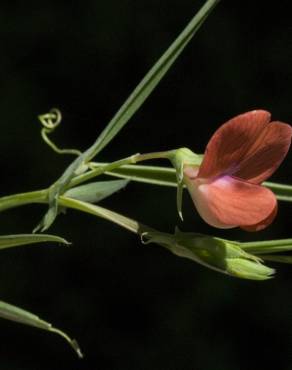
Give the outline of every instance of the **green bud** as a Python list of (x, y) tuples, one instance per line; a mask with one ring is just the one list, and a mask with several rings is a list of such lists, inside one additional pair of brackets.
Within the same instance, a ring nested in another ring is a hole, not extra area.
[(165, 247), (178, 256), (190, 259), (200, 264), (222, 273), (241, 278), (255, 280), (265, 280), (271, 278), (275, 270), (263, 265), (261, 259), (253, 255), (246, 252), (241, 248), (239, 243), (206, 235), (194, 233), (184, 233), (177, 230), (174, 235), (165, 233), (155, 232), (147, 232), (142, 235), (144, 244), (154, 242)]

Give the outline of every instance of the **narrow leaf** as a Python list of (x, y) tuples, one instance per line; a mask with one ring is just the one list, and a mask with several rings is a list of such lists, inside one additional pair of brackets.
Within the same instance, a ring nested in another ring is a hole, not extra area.
[(68, 197), (91, 203), (96, 203), (118, 191), (125, 187), (129, 181), (127, 180), (113, 180), (111, 181), (103, 181), (91, 183), (84, 185), (78, 186), (74, 188), (68, 190), (64, 195)]
[(0, 249), (2, 249), (19, 246), (37, 243), (48, 242), (55, 242), (57, 243), (69, 245), (70, 243), (64, 239), (60, 237), (52, 235), (42, 234), (20, 234), (16, 235), (8, 235), (0, 236)]
[(208, 16), (219, 1), (220, 0), (208, 0), (185, 28), (171, 45), (145, 76), (106, 127), (100, 135), (92, 148), (89, 158), (91, 159), (103, 149), (117, 134), (124, 126), (134, 114), (139, 109), (167, 72), (190, 41)]
[(57, 204), (58, 198), (64, 191), (66, 187), (74, 175), (78, 172), (79, 168), (90, 161), (94, 157), (114, 138), (146, 100), (164, 76), (187, 45), (219, 1), (220, 0), (207, 0), (203, 6), (186, 27), (141, 81), (105, 128), (92, 146), (88, 149), (74, 161), (70, 165), (56, 183), (51, 187), (49, 195), (49, 210), (35, 230), (41, 229), (43, 231), (50, 227), (57, 215)]
[(75, 199), (69, 198), (64, 196), (60, 196), (59, 201), (60, 206), (77, 210), (108, 220), (132, 232), (140, 235), (141, 233), (152, 230), (151, 228), (136, 221), (127, 217), (105, 208), (86, 202)]
[(16, 306), (0, 301), (0, 317), (9, 320), (27, 325), (36, 327), (40, 329), (48, 331), (53, 332), (61, 336), (67, 341), (81, 359), (83, 355), (78, 344), (75, 340), (70, 338), (67, 334), (60, 330), (54, 327), (49, 323), (41, 319), (34, 314), (20, 308)]

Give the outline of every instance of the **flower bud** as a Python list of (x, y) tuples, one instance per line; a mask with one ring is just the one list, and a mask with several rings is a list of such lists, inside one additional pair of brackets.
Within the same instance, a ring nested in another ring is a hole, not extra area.
[(165, 233), (155, 232), (147, 232), (142, 235), (142, 239), (145, 244), (153, 242), (165, 247), (178, 256), (190, 259), (200, 264), (222, 273), (241, 278), (255, 280), (265, 280), (271, 278), (275, 270), (262, 264), (262, 260), (255, 256), (246, 252), (241, 248), (239, 243), (206, 235), (194, 233), (184, 233), (177, 230), (174, 235)]

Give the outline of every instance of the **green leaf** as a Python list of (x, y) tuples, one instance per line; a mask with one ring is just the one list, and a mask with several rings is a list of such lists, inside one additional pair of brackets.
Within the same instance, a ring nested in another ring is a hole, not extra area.
[(151, 228), (136, 221), (115, 212), (99, 206), (98, 205), (94, 205), (90, 203), (75, 199), (69, 198), (64, 196), (60, 196), (59, 201), (60, 206), (77, 210), (108, 220), (126, 229), (131, 232), (139, 234), (143, 232), (152, 230)]
[(83, 355), (78, 344), (75, 340), (70, 338), (67, 334), (60, 330), (54, 327), (49, 323), (41, 319), (34, 314), (13, 305), (0, 301), (0, 317), (9, 320), (27, 325), (36, 327), (40, 329), (48, 331), (53, 332), (61, 336), (67, 341), (81, 359)]
[(129, 180), (113, 180), (111, 181), (105, 181), (95, 182), (75, 187), (68, 190), (64, 195), (68, 197), (91, 203), (96, 203), (118, 191), (125, 187), (128, 184)]
[(44, 234), (19, 234), (17, 235), (10, 235), (0, 236), (0, 249), (3, 249), (13, 247), (30, 244), (46, 242), (55, 242), (68, 245), (70, 244), (69, 242), (62, 238), (57, 236)]
[(198, 30), (208, 16), (219, 1), (220, 0), (208, 0), (185, 28), (171, 45), (140, 82), (103, 131), (91, 149), (89, 158), (93, 158), (97, 154), (112, 140), (125, 125), (134, 114), (142, 105), (162, 79)]
[(166, 51), (150, 70), (130, 95), (102, 132), (93, 145), (75, 160), (71, 164), (56, 183), (51, 187), (49, 195), (49, 210), (35, 230), (41, 229), (43, 231), (50, 227), (57, 215), (57, 204), (58, 198), (64, 191), (69, 182), (82, 166), (87, 163), (101, 151), (119, 132), (142, 105), (152, 92), (190, 41), (216, 5), (220, 0), (207, 0), (199, 11)]

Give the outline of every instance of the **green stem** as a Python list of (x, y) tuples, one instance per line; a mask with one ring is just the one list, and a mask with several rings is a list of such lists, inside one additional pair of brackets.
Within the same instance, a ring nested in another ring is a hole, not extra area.
[[(97, 165), (91, 162), (90, 165), (93, 169), (72, 179), (66, 188), (70, 188), (79, 185), (79, 184), (89, 180), (105, 173), (126, 165), (134, 164), (140, 162), (153, 159), (167, 159), (169, 155), (172, 151), (163, 151), (161, 152), (157, 152), (142, 154), (139, 153), (114, 162), (103, 165)], [(97, 168), (93, 168), (97, 166)]]
[(256, 254), (277, 253), (281, 252), (290, 251), (292, 250), (292, 239), (280, 239), (276, 240), (259, 241), (253, 242), (245, 242), (241, 243), (241, 248), (245, 250), (246, 252)]
[(157, 152), (142, 154), (138, 154), (134, 156), (135, 162), (133, 163), (136, 163), (147, 160), (156, 159), (168, 159), (171, 153), (174, 152), (175, 152), (175, 150), (171, 150), (169, 151), (165, 151)]
[[(85, 202), (80, 201), (75, 199), (63, 196), (59, 196), (59, 205), (69, 208), (77, 210), (97, 216), (112, 222), (132, 232), (140, 235), (144, 232), (151, 231), (155, 230), (132, 219), (109, 210), (102, 207)], [(43, 190), (38, 190), (33, 192), (23, 193), (7, 196), (0, 198), (0, 212), (6, 210), (20, 206), (37, 203), (42, 203), (40, 204), (48, 203), (48, 189)]]
[(291, 193), (292, 195), (292, 187), (291, 185), (275, 183), (273, 182), (264, 182), (263, 185), (268, 187), (269, 188), (277, 195), (277, 199), (279, 200), (291, 202), (292, 200)]
[[(105, 208), (75, 199), (63, 196), (60, 196), (57, 203), (62, 206), (90, 214), (105, 219), (114, 223), (129, 231), (139, 235), (141, 235), (146, 232), (155, 232), (155, 229), (127, 217)], [(0, 212), (6, 210), (17, 207), (30, 204), (41, 203), (41, 204), (48, 203), (48, 188), (36, 191), (11, 195), (0, 198)], [(260, 241), (250, 242), (246, 242), (240, 243), (240, 247), (247, 252), (252, 254), (259, 255), (291, 251), (292, 249), (292, 239), (281, 239), (277, 240)]]
[(17, 207), (34, 203), (47, 203), (48, 201), (47, 199), (48, 189), (42, 189), (44, 190), (39, 190), (25, 193), (21, 193), (8, 196), (3, 196), (5, 197), (0, 198), (0, 212), (4, 211), (5, 210)]

